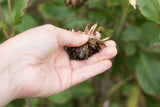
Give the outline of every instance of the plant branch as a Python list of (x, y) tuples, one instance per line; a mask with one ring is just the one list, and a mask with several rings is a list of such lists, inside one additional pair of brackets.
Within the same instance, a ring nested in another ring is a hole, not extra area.
[(126, 11), (122, 16), (120, 23), (120, 24), (117, 31), (115, 35), (115, 40), (117, 40), (121, 32), (124, 25), (125, 20), (127, 15)]
[[(4, 24), (7, 26), (7, 23), (5, 19), (4, 14), (2, 10), (1, 3), (0, 6), (0, 16)], [(9, 38), (8, 34), (9, 32), (8, 33), (8, 28), (6, 29), (3, 28), (3, 32), (6, 38)]]
[(27, 107), (31, 107), (31, 104), (28, 98), (25, 98), (25, 100)]
[(11, 33), (9, 36), (11, 37), (14, 33), (14, 28), (12, 20), (11, 9), (11, 0), (8, 0), (8, 4), (9, 16), (10, 21)]
[(104, 78), (102, 82), (102, 87), (101, 100), (104, 101), (106, 97), (106, 93), (105, 95), (106, 91), (107, 93), (108, 85), (110, 77), (111, 70), (109, 70), (105, 72)]
[(121, 81), (110, 89), (109, 88), (107, 95), (109, 99), (120, 87), (121, 87), (125, 84), (132, 80), (133, 78), (134, 80), (134, 75), (131, 75)]
[(4, 24), (7, 25), (7, 23), (4, 16), (1, 5), (0, 3), (0, 15)]
[(3, 28), (3, 32), (6, 38), (9, 39), (8, 32), (4, 29)]
[(155, 49), (155, 48), (160, 49), (160, 45), (156, 45), (148, 47), (148, 50)]
[(113, 39), (117, 40), (122, 30), (127, 16), (129, 11), (130, 11), (130, 5), (128, 3), (124, 2), (121, 4), (122, 8), (122, 13), (123, 11), (122, 17), (120, 21), (120, 24), (117, 31), (115, 35), (115, 38)]

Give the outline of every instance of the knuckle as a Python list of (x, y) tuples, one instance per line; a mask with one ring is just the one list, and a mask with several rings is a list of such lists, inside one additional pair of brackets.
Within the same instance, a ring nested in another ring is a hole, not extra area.
[(48, 27), (46, 28), (55, 27), (51, 24), (46, 24), (44, 25), (42, 26), (44, 27)]
[(49, 30), (54, 31), (56, 27), (57, 26), (55, 26), (51, 24), (44, 24), (46, 25), (42, 25), (42, 28), (46, 30)]

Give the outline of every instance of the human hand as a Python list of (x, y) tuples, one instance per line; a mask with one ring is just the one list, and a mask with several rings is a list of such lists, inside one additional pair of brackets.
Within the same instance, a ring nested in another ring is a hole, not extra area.
[[(94, 55), (87, 60), (79, 61), (73, 60), (69, 60), (68, 54), (65, 51), (63, 47), (66, 46), (79, 46), (87, 42), (88, 38), (87, 36), (81, 35), (50, 25), (45, 25), (43, 26), (37, 27), (24, 32), (12, 38), (0, 45), (0, 52), (1, 50), (0, 56), (2, 60), (0, 62), (3, 66), (2, 65), (3, 72), (7, 72), (7, 74), (3, 73), (8, 77), (7, 79), (8, 87), (14, 91), (13, 99), (17, 98), (32, 97), (41, 97), (50, 96), (61, 92), (74, 85), (84, 81), (91, 77), (101, 73), (107, 70), (111, 67), (111, 62), (109, 59), (113, 58), (117, 53), (116, 45), (114, 41), (110, 40), (105, 42), (106, 46), (98, 53)], [(11, 91), (9, 95), (13, 94)], [(1, 84), (1, 79), (0, 82)]]

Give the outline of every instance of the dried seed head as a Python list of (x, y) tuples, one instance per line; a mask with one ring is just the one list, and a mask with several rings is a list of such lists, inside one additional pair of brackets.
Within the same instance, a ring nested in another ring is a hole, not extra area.
[[(87, 24), (85, 29), (83, 33), (86, 35), (84, 36), (88, 36), (89, 38), (88, 42), (83, 45), (79, 47), (69, 47), (65, 46), (64, 48), (65, 50), (68, 54), (70, 59), (78, 60), (89, 59), (87, 58), (98, 52), (101, 50), (101, 46), (105, 46), (104, 41), (101, 40), (95, 36), (95, 30), (97, 26), (97, 22), (91, 27), (90, 31), (88, 28), (90, 24), (90, 23)], [(109, 39), (108, 36), (105, 40)], [(80, 33), (81, 33), (83, 32), (77, 31)]]
[(65, 0), (66, 5), (67, 7), (70, 3), (74, 8), (78, 7), (82, 7), (80, 6), (84, 5), (84, 3), (88, 0)]

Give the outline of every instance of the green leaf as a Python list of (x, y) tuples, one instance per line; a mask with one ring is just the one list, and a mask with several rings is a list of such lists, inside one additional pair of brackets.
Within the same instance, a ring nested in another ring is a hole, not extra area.
[(57, 19), (61, 20), (59, 19), (64, 19), (68, 17), (72, 16), (73, 12), (74, 12), (72, 8), (70, 6), (70, 8), (65, 6), (65, 2), (61, 0), (55, 0), (52, 2), (45, 2), (41, 4), (40, 4), (38, 8), (41, 13), (45, 18), (50, 19)]
[(84, 98), (89, 96), (92, 95), (93, 91), (93, 88), (88, 84), (84, 82), (82, 83), (81, 83), (77, 85), (70, 88), (71, 92), (73, 97), (78, 98)]
[(149, 22), (150, 23), (144, 23), (141, 27), (142, 32), (142, 36), (143, 38), (142, 39), (138, 44), (142, 49), (147, 50), (148, 46), (152, 43), (157, 41), (159, 38), (159, 34), (160, 30), (158, 26), (154, 24)]
[(109, 6), (115, 6), (119, 5), (119, 1), (117, 0), (109, 0), (108, 2)]
[[(11, 3), (12, 7), (11, 11), (12, 21), (13, 25), (17, 25), (17, 24), (21, 23), (21, 20), (24, 14), (25, 14), (25, 9), (26, 11), (27, 5), (29, 0), (13, 0)], [(5, 18), (8, 25), (10, 24), (10, 21), (8, 11), (9, 11), (8, 8), (8, 2), (4, 2), (1, 4), (4, 15)]]
[(127, 56), (129, 56), (133, 55), (136, 51), (135, 43), (133, 42), (128, 42), (125, 46), (125, 52)]
[(6, 107), (13, 107), (15, 106), (11, 103), (10, 103), (5, 106)]
[(22, 20), (22, 23), (21, 23), (15, 27), (15, 30), (19, 32), (22, 32), (31, 28), (38, 26), (36, 22), (31, 15), (27, 14), (26, 13)]
[(124, 30), (121, 37), (123, 41), (136, 41), (141, 39), (142, 37), (142, 33), (140, 29), (134, 26), (130, 26)]
[(70, 100), (71, 99), (71, 95), (70, 91), (66, 90), (68, 91), (64, 91), (56, 95), (48, 97), (49, 100), (59, 104), (63, 104)]
[(127, 57), (125, 61), (126, 61), (126, 63), (129, 68), (131, 72), (135, 72), (136, 67), (137, 63), (138, 59), (139, 61), (139, 56), (136, 52), (134, 55)]
[(14, 0), (14, 2), (12, 12), (12, 16), (13, 24), (16, 25), (20, 23), (21, 23), (21, 19), (25, 13), (26, 11), (27, 5), (28, 7), (28, 1), (30, 0)]
[(143, 34), (143, 38), (147, 40), (148, 41), (157, 41), (159, 38), (159, 34), (160, 30), (158, 26), (152, 23), (144, 23), (141, 27)]
[(159, 0), (137, 0), (137, 4), (139, 5), (141, 13), (150, 20), (156, 22), (158, 24), (160, 24), (160, 5), (158, 4), (159, 2)]
[(147, 94), (156, 95), (160, 97), (160, 84), (159, 86), (160, 82), (160, 62), (159, 62), (152, 56), (147, 54), (141, 53), (140, 52), (140, 56), (136, 67), (136, 73), (138, 80), (139, 83), (143, 89)]
[[(1, 8), (5, 19), (7, 24), (9, 23), (7, 19), (8, 19), (8, 14), (7, 13), (8, 13), (8, 10), (7, 9), (8, 7), (7, 7), (7, 2), (6, 1), (2, 3), (1, 3)], [(2, 19), (0, 15), (0, 28), (3, 28), (3, 30), (7, 30), (7, 26)], [(2, 13), (1, 14), (2, 14)], [(8, 23), (7, 23), (8, 22)]]
[(11, 105), (13, 105), (13, 107), (23, 107), (25, 104), (25, 100), (23, 99), (18, 99), (14, 100), (8, 104), (12, 107)]

